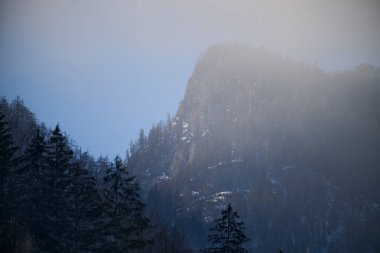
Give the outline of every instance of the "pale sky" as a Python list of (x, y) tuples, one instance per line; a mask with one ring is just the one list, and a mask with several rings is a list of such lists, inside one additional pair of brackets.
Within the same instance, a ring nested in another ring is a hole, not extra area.
[(57, 122), (84, 150), (88, 150), (93, 154), (124, 155), (130, 140), (136, 140), (140, 128), (147, 130), (160, 120), (165, 120), (168, 113), (174, 114), (184, 93), (189, 78), (199, 57), (210, 44), (226, 41), (238, 41), (250, 43), (311, 64), (317, 64), (327, 71), (348, 69), (365, 62), (380, 66), (380, 1), (372, 0), (186, 0), (1, 0), (0, 5), (0, 94), (12, 99), (19, 94), (38, 119), (53, 127)]

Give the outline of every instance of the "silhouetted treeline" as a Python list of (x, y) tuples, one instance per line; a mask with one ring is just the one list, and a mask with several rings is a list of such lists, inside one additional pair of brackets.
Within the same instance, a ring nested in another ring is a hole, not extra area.
[[(23, 101), (18, 97), (9, 104), (3, 97), (0, 104), (0, 246), (0, 252), (8, 253), (19, 252), (155, 252), (162, 252), (155, 249), (169, 247), (166, 252), (190, 252), (178, 231), (173, 227), (157, 221), (152, 221), (146, 216), (145, 207), (139, 197), (140, 187), (136, 177), (130, 175), (125, 161), (118, 156), (112, 162), (103, 157), (97, 159), (75, 147), (73, 143), (58, 125), (51, 131), (42, 124), (38, 124), (34, 115), (23, 103)], [(157, 240), (158, 236), (165, 241)]]

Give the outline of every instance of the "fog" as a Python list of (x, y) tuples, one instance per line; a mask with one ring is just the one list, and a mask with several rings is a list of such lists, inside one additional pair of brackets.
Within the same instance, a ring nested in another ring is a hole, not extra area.
[(113, 50), (124, 52), (128, 49), (140, 54), (152, 55), (181, 54), (198, 54), (211, 43), (229, 40), (245, 41), (269, 48), (278, 52), (321, 64), (323, 67), (342, 68), (349, 67), (363, 61), (378, 63), (380, 58), (379, 47), (380, 32), (377, 28), (380, 23), (380, 1), (370, 0), (359, 1), (349, 0), (326, 1), (294, 0), (280, 1), (214, 0), (176, 1), (172, 0), (150, 1), (71, 1), (37, 0), (35, 1), (2, 1), (2, 22), (6, 29), (9, 21), (12, 25), (12, 30), (2, 29), (4, 35), (19, 33), (38, 49), (41, 47), (53, 56), (77, 65), (86, 64), (95, 57), (105, 57), (104, 53)]
[(348, 68), (360, 62), (370, 62), (378, 64), (380, 58), (379, 50), (380, 32), (377, 28), (380, 23), (380, 5), (378, 1), (303, 1), (299, 0), (281, 1), (225, 1), (209, 1), (199, 0), (197, 1), (159, 1), (154, 6), (149, 2), (143, 1), (138, 4), (129, 7), (132, 13), (129, 17), (132, 33), (131, 41), (139, 46), (140, 50), (150, 52), (164, 52), (177, 53), (183, 50), (200, 50), (210, 43), (228, 40), (249, 42), (294, 57), (310, 62), (319, 64), (325, 69)]
[[(0, 5), (0, 44), (1, 84), (4, 95), (10, 98), (20, 94), (41, 119), (53, 124), (59, 120), (78, 142), (99, 154), (111, 149), (100, 150), (90, 136), (99, 133), (98, 129), (79, 130), (76, 122), (101, 125), (103, 129), (115, 133), (102, 136), (104, 140), (123, 135), (122, 143), (108, 142), (107, 147), (117, 146), (111, 153), (123, 153), (127, 142), (135, 137), (139, 128), (149, 128), (152, 123), (164, 118), (167, 113), (174, 113), (183, 94), (188, 80), (197, 60), (209, 45), (223, 41), (237, 41), (250, 43), (311, 64), (318, 64), (322, 69), (329, 70), (349, 69), (363, 62), (380, 65), (380, 2), (373, 0), (356, 1), (352, 0), (316, 1), (288, 0), (284, 1), (210, 0), (110, 1), (10, 0), (3, 0)], [(105, 123), (124, 115), (124, 119), (110, 131)], [(59, 97), (54, 106), (46, 106), (55, 95)], [(79, 110), (74, 104), (84, 102), (85, 107)], [(60, 103), (70, 104), (65, 109)], [(108, 116), (98, 116), (100, 103), (100, 113)], [(55, 109), (54, 115), (48, 112)]]
[(180, 252), (184, 253), (225, 251), (254, 252), (380, 252), (380, 169), (380, 0), (71, 0), (0, 0), (0, 252)]

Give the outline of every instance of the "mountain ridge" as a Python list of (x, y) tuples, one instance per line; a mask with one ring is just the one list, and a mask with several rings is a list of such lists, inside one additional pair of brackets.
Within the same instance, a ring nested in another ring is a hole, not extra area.
[(380, 250), (378, 229), (374, 225), (380, 222), (378, 206), (380, 200), (376, 190), (379, 182), (380, 125), (380, 73), (379, 68), (363, 64), (350, 71), (326, 73), (314, 66), (309, 66), (245, 44), (226, 43), (210, 47), (199, 61), (189, 81), (184, 98), (175, 116), (151, 129), (147, 137), (141, 136), (135, 146), (128, 163), (130, 168), (149, 189), (148, 203), (158, 203), (156, 211), (185, 231), (195, 247), (202, 248), (205, 242), (207, 225), (227, 202), (233, 203), (247, 222), (249, 235), (252, 240), (249, 247), (256, 251), (273, 251), (280, 247), (286, 251), (299, 252), (309, 250), (343, 252)]

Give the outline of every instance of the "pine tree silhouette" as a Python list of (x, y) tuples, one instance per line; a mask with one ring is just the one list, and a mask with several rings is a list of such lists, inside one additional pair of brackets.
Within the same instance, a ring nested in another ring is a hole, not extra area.
[(240, 218), (237, 213), (238, 212), (234, 212), (230, 203), (227, 208), (221, 212), (221, 217), (215, 220), (215, 225), (210, 229), (211, 233), (208, 237), (208, 241), (212, 244), (210, 247), (204, 250), (205, 253), (244, 253), (249, 252), (242, 245), (249, 240), (244, 233), (245, 228), (243, 222), (238, 220)]

